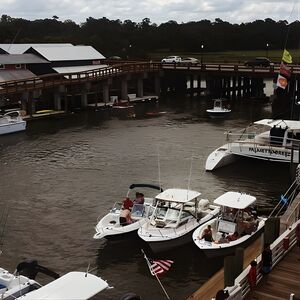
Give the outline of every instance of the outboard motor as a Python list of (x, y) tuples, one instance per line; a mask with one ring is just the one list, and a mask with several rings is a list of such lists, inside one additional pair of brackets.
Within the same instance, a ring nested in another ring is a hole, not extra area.
[(37, 260), (27, 260), (18, 264), (16, 269), (16, 273), (20, 275), (23, 275), (29, 278), (34, 280), (39, 272), (40, 272), (53, 278), (56, 279), (60, 277), (59, 274), (56, 273), (50, 270), (49, 269), (38, 264)]

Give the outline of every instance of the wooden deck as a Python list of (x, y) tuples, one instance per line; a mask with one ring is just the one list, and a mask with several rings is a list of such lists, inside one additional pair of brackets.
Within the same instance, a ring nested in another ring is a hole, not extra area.
[(295, 294), (294, 299), (300, 299), (300, 250), (296, 245), (271, 272), (270, 274), (263, 278), (251, 295), (250, 295), (245, 299), (250, 300), (275, 300), (284, 299), (288, 300), (291, 293)]
[[(223, 268), (220, 270), (214, 275), (187, 299), (190, 300), (206, 300), (211, 299), (215, 296), (217, 291), (224, 288), (224, 270)], [(250, 262), (254, 259), (261, 253), (262, 249), (262, 241), (263, 237), (261, 236), (249, 246), (245, 249), (244, 256), (244, 268), (249, 265)]]

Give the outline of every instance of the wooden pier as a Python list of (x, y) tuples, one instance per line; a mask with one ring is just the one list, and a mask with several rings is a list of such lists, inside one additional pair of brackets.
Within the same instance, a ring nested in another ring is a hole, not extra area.
[[(268, 219), (264, 230), (270, 230), (244, 250), (243, 270), (235, 279), (233, 284), (229, 286), (225, 285), (226, 270), (222, 269), (218, 272), (187, 299), (190, 300), (195, 299), (204, 300), (214, 299), (218, 290), (224, 289), (228, 290), (229, 294), (228, 300), (237, 300), (244, 299), (251, 300), (257, 299), (259, 300), (300, 299), (300, 249), (296, 245), (296, 228), (300, 221), (300, 192), (295, 198), (283, 215), (279, 218)], [(261, 254), (263, 249), (264, 242), (268, 242), (276, 230), (276, 225), (278, 228), (278, 234), (273, 241), (270, 247), (272, 252), (273, 267), (269, 275), (262, 276), (260, 271), (262, 264)], [(257, 263), (257, 287), (251, 291), (249, 285), (247, 276), (250, 268), (250, 262), (255, 259)], [(294, 294), (293, 298), (289, 297)]]
[[(187, 299), (189, 300), (204, 300), (213, 299), (215, 296), (217, 291), (224, 288), (224, 268), (223, 268), (217, 272), (212, 278), (203, 285), (195, 292)], [(262, 249), (263, 242), (263, 238), (261, 235), (257, 240), (245, 249), (244, 256), (244, 268), (246, 268), (253, 259), (254, 259), (261, 253)]]
[(264, 277), (255, 289), (252, 294), (246, 297), (247, 300), (271, 300), (290, 299), (290, 295), (294, 293), (294, 299), (300, 299), (300, 248), (295, 246), (280, 262), (277, 266), (275, 266), (271, 273)]

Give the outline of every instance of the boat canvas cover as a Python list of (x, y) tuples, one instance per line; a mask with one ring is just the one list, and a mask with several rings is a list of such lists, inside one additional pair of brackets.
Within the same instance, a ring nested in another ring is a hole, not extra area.
[(161, 193), (156, 196), (156, 199), (159, 200), (167, 201), (172, 202), (185, 203), (190, 201), (201, 195), (202, 194), (196, 191), (184, 189), (177, 189), (173, 188), (175, 189), (168, 189)]
[(267, 119), (264, 119), (254, 122), (254, 124), (263, 125), (271, 127), (276, 126), (280, 126), (284, 128), (287, 126), (289, 129), (294, 130), (300, 130), (300, 121), (292, 120), (281, 120)]
[(244, 209), (249, 206), (253, 204), (256, 200), (256, 197), (246, 194), (238, 192), (234, 192), (230, 191), (218, 197), (218, 198), (214, 200), (214, 204), (216, 204), (222, 206), (226, 206), (232, 208), (240, 209)]
[(107, 288), (108, 286), (107, 282), (96, 276), (95, 275), (83, 272), (70, 272), (44, 286), (39, 289), (32, 292), (28, 293), (21, 297), (16, 299), (37, 300), (41, 300), (45, 299), (52, 300), (79, 300), (88, 299), (92, 297), (101, 291)]

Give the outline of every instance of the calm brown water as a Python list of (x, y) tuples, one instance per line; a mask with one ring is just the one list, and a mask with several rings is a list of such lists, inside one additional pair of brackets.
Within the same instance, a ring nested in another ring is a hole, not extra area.
[[(147, 119), (119, 120), (106, 118), (103, 113), (84, 113), (72, 115), (64, 119), (36, 121), (30, 123), (27, 131), (23, 133), (0, 137), (0, 194), (2, 207), (9, 206), (9, 216), (5, 232), (3, 251), (0, 265), (12, 271), (20, 260), (27, 258), (36, 258), (40, 264), (48, 267), (61, 274), (74, 270), (86, 270), (88, 263), (104, 279), (115, 288), (98, 295), (97, 299), (119, 299), (122, 294), (133, 290), (144, 299), (165, 299), (155, 279), (150, 275), (140, 250), (142, 246), (138, 239), (120, 242), (93, 241), (94, 228), (98, 216), (106, 213), (113, 203), (125, 195), (130, 183), (158, 183), (157, 151), (159, 147), (161, 180), (163, 187), (178, 187), (187, 188), (192, 156), (192, 174), (190, 182), (190, 188), (201, 191), (202, 196), (211, 200), (230, 189), (249, 193), (257, 197), (259, 205), (264, 208), (271, 208), (288, 187), (290, 182), (288, 166), (278, 165), (246, 160), (213, 173), (204, 172), (205, 160), (209, 153), (224, 142), (224, 130), (229, 129), (239, 129), (258, 119), (270, 116), (270, 106), (260, 104), (249, 105), (243, 104), (235, 105), (233, 114), (227, 120), (210, 120), (205, 113), (207, 102), (199, 99), (173, 99), (161, 104), (161, 110), (168, 112), (159, 118)], [(162, 281), (172, 299), (184, 299), (199, 287), (222, 265), (222, 260), (207, 260), (195, 246), (191, 244), (175, 251), (163, 254), (160, 258), (174, 259), (175, 263)]]

